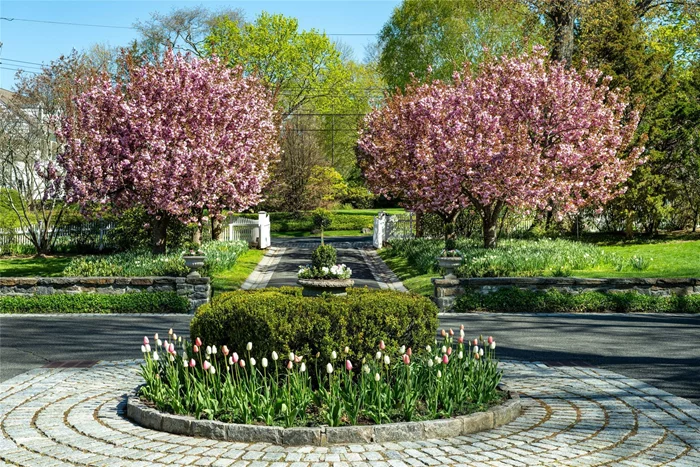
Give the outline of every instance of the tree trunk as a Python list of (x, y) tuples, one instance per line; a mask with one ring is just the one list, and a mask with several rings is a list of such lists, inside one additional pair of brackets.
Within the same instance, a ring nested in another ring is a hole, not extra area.
[(452, 250), (456, 249), (456, 220), (459, 215), (459, 211), (456, 211), (447, 215), (443, 215), (444, 227), (444, 234), (445, 250)]
[(153, 223), (152, 238), (152, 242), (151, 249), (154, 254), (163, 254), (166, 252), (167, 238), (167, 229), (169, 221), (169, 217), (165, 214), (160, 214), (159, 219), (155, 219)]
[(200, 223), (195, 229), (192, 234), (192, 243), (196, 245), (201, 245), (202, 231), (202, 226)]
[(625, 219), (625, 236), (628, 240), (629, 239), (633, 238), (633, 224), (632, 215), (628, 213)]
[(223, 223), (219, 220), (216, 219), (212, 217), (210, 223), (211, 221), (211, 227), (212, 241), (214, 241), (219, 240), (222, 234), (223, 228)]
[(480, 211), (482, 220), (483, 238), (483, 245), (485, 249), (495, 248), (497, 243), (497, 230), (499, 217), (504, 205), (500, 202), (496, 202), (496, 204), (494, 205), (483, 206)]
[(551, 20), (554, 32), (551, 54), (552, 60), (563, 61), (567, 66), (571, 65), (573, 54), (574, 44), (575, 4), (575, 0), (553, 0), (546, 16)]
[(423, 216), (422, 212), (418, 211), (416, 214), (415, 220), (416, 226), (416, 238), (421, 238), (424, 236), (423, 221)]

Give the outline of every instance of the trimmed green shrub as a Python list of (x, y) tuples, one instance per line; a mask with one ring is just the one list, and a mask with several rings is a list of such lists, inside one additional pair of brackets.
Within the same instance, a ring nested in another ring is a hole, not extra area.
[(488, 294), (483, 294), (476, 291), (468, 291), (458, 299), (453, 311), (458, 312), (483, 311), (508, 312), (577, 313), (606, 312), (633, 313), (700, 313), (700, 295), (674, 296), (654, 296), (631, 292), (620, 293), (584, 292), (577, 294), (563, 293), (553, 289), (545, 291), (530, 291), (513, 287), (501, 289)]
[(312, 254), (312, 266), (317, 269), (320, 269), (324, 267), (330, 268), (336, 264), (337, 260), (337, 253), (335, 248), (331, 245), (321, 245), (315, 249)]
[(29, 297), (15, 296), (0, 297), (0, 314), (10, 314), (25, 313), (30, 314), (67, 313), (189, 313), (189, 303), (187, 299), (178, 295), (174, 292), (163, 292), (147, 293), (143, 292), (120, 295), (88, 294), (70, 294), (38, 295)]
[(377, 350), (378, 341), (384, 340), (387, 346), (396, 347), (403, 345), (417, 349), (434, 342), (437, 326), (437, 308), (428, 298), (417, 295), (385, 290), (349, 289), (347, 296), (302, 297), (300, 288), (272, 288), (248, 291), (236, 291), (218, 295), (211, 303), (200, 306), (190, 325), (192, 340), (200, 337), (206, 342), (220, 346), (226, 344), (234, 351), (244, 355), (247, 342), (252, 342), (257, 355), (270, 355), (273, 350), (283, 355), (292, 350), (304, 356), (315, 355), (318, 351), (323, 355), (330, 355), (332, 351), (349, 347), (353, 358), (372, 357)]

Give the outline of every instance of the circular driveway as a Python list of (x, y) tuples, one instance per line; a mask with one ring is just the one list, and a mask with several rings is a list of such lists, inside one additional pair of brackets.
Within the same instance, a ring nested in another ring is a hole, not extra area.
[(14, 465), (33, 466), (109, 466), (113, 465), (144, 466), (178, 465), (255, 466), (342, 466), (467, 465), (500, 466), (541, 465), (545, 466), (661, 465), (700, 466), (700, 408), (687, 401), (638, 381), (605, 370), (560, 367), (554, 368), (535, 363), (506, 362), (502, 364), (508, 384), (521, 394), (525, 412), (515, 421), (498, 429), (466, 437), (425, 441), (322, 447), (282, 447), (263, 443), (251, 444), (178, 436), (141, 428), (123, 417), (124, 395), (140, 383), (137, 361), (120, 361), (79, 369), (36, 369), (0, 384), (0, 459)]

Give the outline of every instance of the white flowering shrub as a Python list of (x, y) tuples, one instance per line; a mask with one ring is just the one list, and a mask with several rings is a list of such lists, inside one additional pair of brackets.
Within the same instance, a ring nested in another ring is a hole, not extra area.
[(303, 279), (350, 279), (353, 270), (344, 264), (337, 264), (330, 267), (322, 266), (324, 267), (317, 268), (310, 265), (304, 266), (300, 266), (297, 275), (298, 278)]

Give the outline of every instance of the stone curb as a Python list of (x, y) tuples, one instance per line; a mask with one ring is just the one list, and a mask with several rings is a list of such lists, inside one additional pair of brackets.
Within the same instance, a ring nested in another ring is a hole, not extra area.
[(507, 392), (508, 398), (503, 404), (493, 407), (486, 411), (447, 419), (362, 426), (333, 427), (287, 428), (227, 423), (207, 420), (199, 420), (192, 417), (163, 413), (145, 405), (134, 392), (128, 396), (126, 416), (134, 422), (146, 428), (174, 434), (237, 442), (255, 443), (260, 442), (291, 446), (308, 445), (323, 446), (335, 444), (346, 444), (394, 442), (456, 437), (486, 431), (509, 423), (517, 418), (522, 412), (520, 399), (518, 394), (501, 385), (501, 389)]

